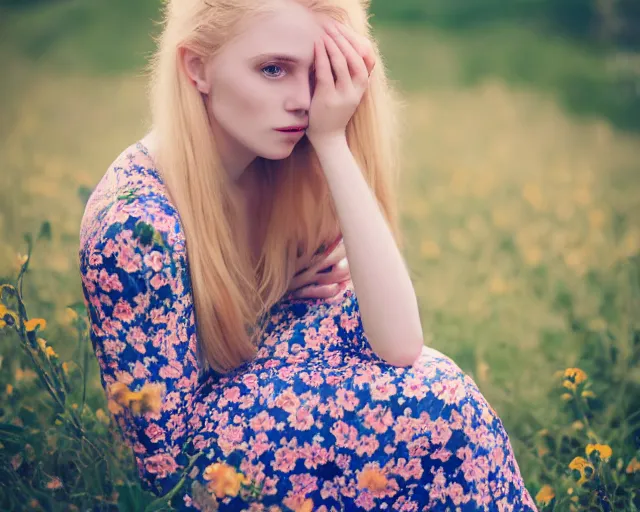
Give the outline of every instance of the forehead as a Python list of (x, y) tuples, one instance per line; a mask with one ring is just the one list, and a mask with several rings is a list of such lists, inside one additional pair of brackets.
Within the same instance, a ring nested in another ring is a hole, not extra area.
[(314, 12), (295, 2), (283, 2), (281, 6), (276, 7), (274, 12), (245, 20), (240, 26), (238, 35), (223, 48), (222, 53), (226, 53), (228, 57), (249, 59), (258, 55), (269, 54), (288, 55), (308, 65), (312, 65), (314, 40), (318, 39), (323, 31), (322, 22), (326, 19), (326, 15)]

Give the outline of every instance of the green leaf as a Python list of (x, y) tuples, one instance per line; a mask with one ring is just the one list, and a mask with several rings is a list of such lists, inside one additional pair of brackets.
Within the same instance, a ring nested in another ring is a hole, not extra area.
[(41, 226), (39, 234), (37, 238), (37, 240), (38, 240), (42, 239), (51, 240), (51, 225), (49, 221), (44, 221)]

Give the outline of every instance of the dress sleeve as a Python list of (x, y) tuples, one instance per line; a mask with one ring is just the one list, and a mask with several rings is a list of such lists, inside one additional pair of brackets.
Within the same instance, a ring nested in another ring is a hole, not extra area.
[(99, 213), (100, 222), (92, 222), (93, 227), (80, 248), (80, 268), (83, 292), (89, 319), (91, 341), (99, 364), (102, 384), (109, 400), (115, 390), (124, 384), (134, 393), (153, 388), (161, 390), (159, 412), (140, 410), (135, 414), (131, 408), (114, 406), (110, 399), (110, 408), (125, 440), (134, 452), (143, 487), (159, 495), (166, 494), (178, 481), (188, 460), (182, 450), (189, 436), (189, 421), (192, 399), (198, 379), (198, 370), (194, 311), (183, 237), (175, 211), (171, 211), (154, 196), (126, 200), (117, 200)]

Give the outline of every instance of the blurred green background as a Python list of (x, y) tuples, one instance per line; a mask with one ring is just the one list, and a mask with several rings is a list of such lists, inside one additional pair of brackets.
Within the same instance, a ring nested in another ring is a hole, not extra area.
[[(401, 208), (407, 241), (406, 254), (419, 296), (428, 343), (447, 354), (475, 379), (510, 431), (524, 477), (533, 493), (551, 479), (548, 465), (533, 439), (540, 427), (558, 425), (564, 412), (549, 402), (559, 385), (551, 378), (555, 371), (579, 364), (601, 375), (600, 388), (615, 391), (614, 384), (630, 377), (632, 387), (640, 383), (637, 368), (628, 376), (634, 348), (620, 322), (630, 320), (625, 300), (634, 293), (620, 273), (640, 249), (640, 3), (636, 0), (524, 0), (507, 3), (494, 0), (373, 0), (371, 20), (391, 77), (404, 98), (405, 153)], [(77, 260), (78, 229), (85, 198), (120, 151), (145, 134), (148, 118), (143, 68), (151, 51), (159, 17), (159, 0), (0, 0), (0, 275), (7, 282), (15, 278), (17, 253), (26, 253), (23, 232), (36, 232), (43, 220), (52, 222), (52, 237), (34, 252), (24, 293), (33, 315), (48, 319), (47, 337), (63, 359), (74, 357), (75, 342), (66, 342), (65, 306), (82, 299)], [(617, 332), (617, 357), (604, 354), (610, 371), (574, 325), (581, 318), (587, 330)], [(0, 332), (1, 384), (26, 385), (15, 381), (15, 369), (29, 364)], [(96, 363), (91, 359), (90, 405), (103, 404)], [(622, 435), (619, 445), (629, 451), (615, 454), (628, 464), (634, 444)]]

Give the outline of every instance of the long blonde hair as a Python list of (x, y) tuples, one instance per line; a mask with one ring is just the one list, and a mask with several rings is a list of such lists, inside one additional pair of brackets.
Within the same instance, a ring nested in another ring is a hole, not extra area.
[[(166, 0), (163, 13), (163, 30), (159, 37), (157, 50), (150, 63), (150, 96), (153, 131), (157, 141), (156, 163), (178, 212), (187, 242), (190, 275), (193, 293), (201, 364), (222, 373), (232, 370), (255, 356), (260, 319), (285, 293), (300, 261), (310, 261), (317, 248), (338, 236), (340, 229), (332, 198), (313, 147), (304, 137), (285, 160), (271, 161), (258, 157), (251, 165), (260, 175), (265, 198), (262, 213), (267, 222), (264, 241), (257, 266), (249, 259), (250, 250), (235, 239), (232, 232), (234, 212), (230, 189), (216, 149), (206, 109), (200, 94), (184, 72), (178, 49), (185, 46), (205, 58), (212, 57), (234, 36), (240, 21), (252, 16), (269, 12), (274, 7), (271, 0)], [(368, 89), (347, 127), (347, 141), (388, 222), (397, 242), (401, 244), (396, 202), (398, 158), (397, 107), (401, 103), (388, 82), (383, 64), (376, 47), (376, 63)], [(368, 1), (350, 0), (295, 0), (313, 11), (327, 14), (369, 37)]]

